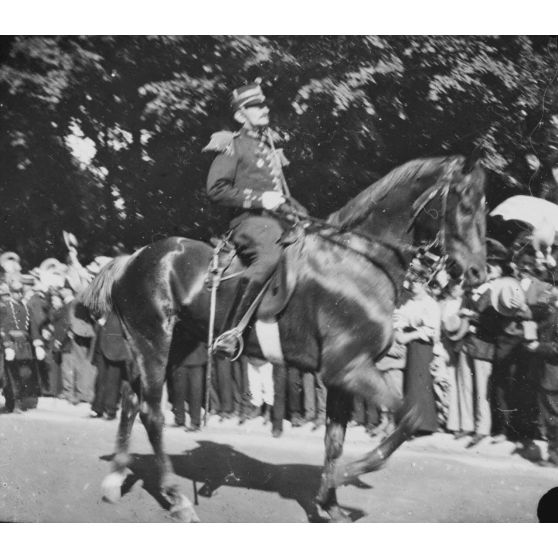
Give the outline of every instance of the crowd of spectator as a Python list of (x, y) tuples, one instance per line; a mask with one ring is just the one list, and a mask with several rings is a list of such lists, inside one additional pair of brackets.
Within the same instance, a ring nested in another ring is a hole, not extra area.
[[(558, 291), (549, 280), (548, 272), (528, 246), (509, 251), (495, 241), (488, 246), (488, 281), (468, 292), (443, 272), (436, 273), (426, 258), (415, 260), (407, 277), (401, 303), (394, 314), (394, 340), (387, 354), (376, 363), (393, 393), (415, 406), (421, 419), (416, 436), (426, 436), (443, 430), (465, 440), (469, 449), (484, 443), (515, 442), (526, 457), (536, 459), (540, 451), (535, 440), (548, 440), (548, 459), (543, 464), (558, 466)], [(67, 263), (50, 258), (29, 273), (22, 273), (19, 256), (11, 251), (0, 255), (0, 331), (3, 353), (0, 363), (0, 381), (5, 401), (4, 412), (23, 412), (36, 407), (39, 396), (61, 397), (73, 404), (90, 403), (92, 416), (114, 420), (133, 360), (117, 317), (113, 313), (95, 322), (76, 301), (76, 295), (111, 258), (99, 256), (85, 268), (78, 262), (76, 248), (70, 244)], [(262, 416), (275, 438), (281, 436), (285, 419), (295, 428), (310, 422), (316, 431), (326, 424), (326, 389), (319, 376), (311, 372), (242, 357), (236, 362), (214, 358), (208, 397), (210, 414), (242, 423)], [(200, 431), (206, 406), (207, 348), (204, 344), (168, 370), (168, 397), (176, 425), (190, 431)], [(394, 412), (362, 397), (354, 397), (351, 426), (362, 425), (371, 436), (388, 436), (395, 426)]]
[(536, 256), (531, 246), (519, 246), (509, 251), (494, 240), (488, 246), (488, 277), (487, 282), (465, 293), (460, 284), (431, 274), (429, 268), (417, 263), (412, 269), (407, 283), (409, 299), (394, 313), (395, 346), (406, 347), (405, 363), (402, 369), (402, 390), (409, 403), (418, 407), (421, 421), (417, 435), (425, 435), (442, 430), (467, 440), (466, 448), (473, 448), (482, 443), (497, 443), (507, 440), (515, 442), (520, 453), (529, 459), (540, 460), (540, 450), (535, 440), (548, 440), (548, 460), (540, 463), (549, 466), (558, 466), (558, 331), (555, 324), (558, 301), (558, 290), (554, 287), (551, 273)]

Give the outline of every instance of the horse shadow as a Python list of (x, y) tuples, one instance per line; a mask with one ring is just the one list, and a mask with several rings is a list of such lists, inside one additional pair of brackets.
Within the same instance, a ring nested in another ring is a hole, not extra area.
[[(236, 450), (230, 445), (201, 440), (197, 442), (197, 447), (182, 454), (169, 456), (176, 474), (202, 486), (197, 489), (197, 495), (209, 498), (222, 486), (252, 489), (276, 493), (283, 498), (296, 501), (304, 511), (311, 522), (323, 522), (323, 518), (318, 514), (315, 504), (315, 497), (318, 491), (321, 478), (322, 468), (318, 466), (302, 464), (284, 464), (278, 465), (261, 461)], [(170, 506), (158, 489), (154, 455), (133, 454), (133, 459), (129, 469), (133, 472), (126, 480), (122, 489), (122, 495), (126, 494), (137, 481), (142, 480), (144, 489), (166, 509)], [(342, 508), (353, 522), (366, 515), (365, 510), (343, 506)], [(359, 488), (367, 489), (373, 488), (360, 480), (351, 484)], [(103, 460), (110, 460), (113, 456), (102, 456)]]

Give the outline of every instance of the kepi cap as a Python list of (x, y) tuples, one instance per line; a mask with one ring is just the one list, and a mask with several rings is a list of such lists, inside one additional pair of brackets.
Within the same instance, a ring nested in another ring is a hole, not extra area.
[(233, 90), (231, 97), (231, 106), (235, 112), (243, 108), (261, 104), (266, 102), (266, 98), (259, 83), (252, 83)]

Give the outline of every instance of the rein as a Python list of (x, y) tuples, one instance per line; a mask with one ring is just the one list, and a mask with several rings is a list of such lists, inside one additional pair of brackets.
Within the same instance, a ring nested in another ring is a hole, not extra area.
[[(368, 254), (323, 234), (323, 229), (329, 229), (341, 235), (348, 234), (361, 239), (370, 244), (378, 244), (393, 251), (398, 257), (403, 264), (405, 259), (402, 255), (403, 250), (408, 249), (416, 250), (416, 248), (410, 244), (398, 244), (387, 241), (378, 237), (373, 237), (360, 232), (347, 230), (342, 227), (333, 224), (325, 220), (309, 216), (293, 210), (286, 215), (294, 215), (298, 222), (306, 221), (316, 225), (322, 230), (316, 233), (322, 238), (342, 246), (348, 250), (364, 257), (370, 259)], [(286, 214), (278, 214), (284, 218)], [(309, 227), (303, 224), (304, 229)]]

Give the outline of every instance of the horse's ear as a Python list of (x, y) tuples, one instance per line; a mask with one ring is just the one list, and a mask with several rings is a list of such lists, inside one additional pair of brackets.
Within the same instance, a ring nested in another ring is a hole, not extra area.
[(471, 173), (481, 158), (482, 156), (482, 150), (480, 146), (476, 145), (474, 149), (468, 154), (470, 155), (465, 156), (462, 169), (462, 174), (466, 175)]

